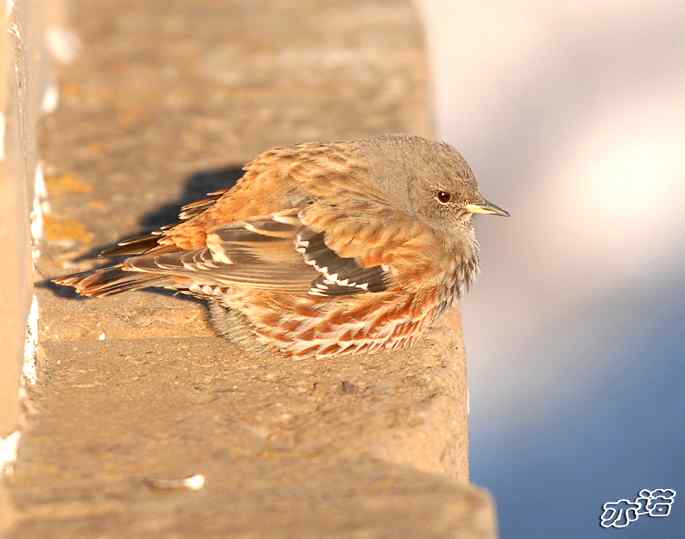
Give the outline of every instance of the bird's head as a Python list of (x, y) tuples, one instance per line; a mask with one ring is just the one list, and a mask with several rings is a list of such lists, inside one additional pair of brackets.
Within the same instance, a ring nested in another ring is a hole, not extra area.
[(387, 135), (373, 140), (374, 149), (366, 154), (371, 156), (372, 166), (376, 180), (389, 198), (419, 219), (449, 236), (462, 233), (472, 236), (473, 232), (472, 218), (476, 214), (510, 216), (507, 211), (488, 201), (480, 192), (473, 172), (459, 152), (447, 144), (431, 141), (420, 137), (403, 135)]

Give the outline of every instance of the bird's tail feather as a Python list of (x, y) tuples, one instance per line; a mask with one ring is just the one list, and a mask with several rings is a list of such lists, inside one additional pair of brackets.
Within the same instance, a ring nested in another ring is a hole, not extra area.
[(106, 249), (101, 252), (98, 256), (105, 257), (128, 256), (142, 254), (159, 246), (158, 242), (160, 238), (159, 234), (152, 233), (127, 239), (118, 243), (114, 246)]
[(122, 264), (74, 274), (53, 280), (56, 284), (73, 287), (80, 295), (98, 297), (107, 296), (154, 286), (164, 286), (171, 283), (169, 277), (156, 274), (127, 271), (122, 269)]

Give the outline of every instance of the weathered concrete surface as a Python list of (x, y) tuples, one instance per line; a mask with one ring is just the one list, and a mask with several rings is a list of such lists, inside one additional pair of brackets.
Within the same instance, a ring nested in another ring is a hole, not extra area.
[(2, 348), (0, 355), (0, 535), (14, 522), (14, 508), (3, 480), (3, 472), (11, 471), (14, 452), (21, 428), (25, 423), (19, 389), (20, 375), (24, 358), (27, 321), (32, 295), (33, 270), (31, 255), (30, 215), (36, 166), (36, 123), (41, 110), (41, 102), (47, 79), (47, 56), (43, 43), (44, 28), (56, 20), (61, 2), (57, 0), (53, 1), (49, 14), (42, 9), (40, 0), (21, 0), (0, 3), (0, 251), (3, 255), (0, 271), (0, 341)]
[[(39, 419), (35, 430), (27, 437), (15, 475), (15, 498), (25, 520), (13, 537), (92, 536), (102, 537), (141, 536), (152, 532), (182, 536), (227, 535), (328, 537), (332, 535), (370, 537), (397, 537), (407, 530), (420, 537), (489, 537), (493, 518), (485, 493), (416, 470), (444, 473), (454, 469), (466, 448), (452, 445), (451, 432), (463, 411), (454, 395), (461, 384), (450, 364), (449, 351), (439, 342), (426, 341), (413, 354), (366, 356), (339, 362), (307, 361), (291, 363), (245, 357), (229, 343), (215, 338), (167, 338), (45, 341), (48, 377), (33, 396)], [(144, 486), (143, 478), (180, 478), (201, 472), (208, 480), (203, 492), (159, 493)]]
[(28, 76), (32, 53), (41, 53), (22, 41), (22, 33), (28, 30), (28, 9), (24, 6), (17, 6), (14, 14), (6, 13), (4, 4), (0, 10), (0, 23), (2, 30), (0, 41), (0, 109), (2, 128), (0, 145), (0, 251), (4, 254), (0, 272), (0, 281), (5, 284), (0, 289), (0, 340), (3, 344), (3, 352), (0, 356), (0, 438), (17, 428), (19, 375), (23, 358), (26, 317), (31, 299), (32, 272), (29, 227), (29, 217), (31, 193), (29, 183), (33, 177), (36, 138), (32, 135), (30, 114), (31, 103), (28, 91), (36, 82), (32, 76), (30, 82)]
[[(457, 314), (411, 352), (320, 361), (283, 362), (272, 358), (248, 358), (229, 343), (211, 335), (202, 304), (162, 294), (140, 293), (98, 300), (81, 300), (53, 288), (40, 288), (41, 324), (40, 382), (30, 394), (38, 416), (21, 446), (11, 490), (22, 518), (12, 537), (230, 536), (251, 537), (494, 537), (494, 512), (486, 494), (468, 485), (468, 451), (465, 362)], [(83, 0), (73, 3), (74, 23), (85, 47), (77, 62), (60, 70), (61, 108), (45, 122), (42, 148), (51, 207), (39, 269), (44, 278), (92, 266), (92, 261), (74, 259), (118, 238), (170, 221), (181, 203), (236, 179), (236, 167), (266, 147), (309, 139), (339, 139), (395, 130), (430, 135), (425, 61), (420, 33), (411, 4), (405, 1), (261, 2)], [(207, 476), (202, 492), (159, 492), (144, 485), (143, 478), (178, 478), (196, 473)]]

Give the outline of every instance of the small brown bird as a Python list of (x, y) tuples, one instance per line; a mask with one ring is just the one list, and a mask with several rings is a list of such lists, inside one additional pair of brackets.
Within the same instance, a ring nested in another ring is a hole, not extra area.
[(329, 143), (308, 143), (266, 151), (245, 166), (243, 178), (231, 189), (220, 190), (181, 208), (180, 222), (138, 238), (126, 240), (102, 255), (127, 257), (120, 264), (55, 280), (58, 284), (71, 286), (84, 296), (103, 296), (149, 287), (164, 287), (210, 300), (211, 317), (219, 333), (235, 339), (248, 348), (265, 348), (292, 357), (321, 357), (407, 348), (471, 284), (478, 270), (478, 247), (471, 218), (477, 213), (508, 216), (507, 212), (484, 199), (470, 168), (460, 154), (450, 146), (414, 136), (388, 135), (352, 141)]

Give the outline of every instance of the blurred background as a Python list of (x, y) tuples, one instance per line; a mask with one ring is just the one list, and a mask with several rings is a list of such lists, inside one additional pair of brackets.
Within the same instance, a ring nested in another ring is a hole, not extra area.
[[(494, 492), (503, 539), (543, 537), (570, 538), (607, 536), (685, 538), (685, 372), (682, 342), (685, 318), (685, 12), (683, 1), (598, 0), (567, 3), (542, 1), (485, 3), (424, 0), (420, 2), (433, 62), (438, 134), (465, 154), (489, 199), (513, 212), (510, 220), (484, 218), (478, 223), (482, 252), (482, 275), (463, 305), (471, 384), (471, 479)], [(679, 492), (669, 518), (641, 518), (623, 530), (604, 530), (598, 525), (603, 502), (635, 498), (642, 488), (672, 488)]]
[[(682, 0), (582, 0), (578, 2), (416, 0), (423, 17), (432, 65), (437, 134), (463, 152), (489, 199), (512, 212), (511, 219), (481, 218), (478, 223), (483, 271), (475, 289), (462, 301), (470, 370), (471, 478), (494, 493), (502, 539), (619, 537), (673, 539), (685, 537), (685, 359), (681, 343), (685, 325), (685, 4)], [(52, 153), (69, 173), (80, 162), (85, 179), (96, 177), (114, 191), (131, 182), (123, 171), (135, 169), (150, 192), (134, 201), (113, 195), (110, 209), (125, 208), (133, 220), (116, 226), (135, 227), (130, 207), (159, 206), (151, 182), (165, 182), (213, 154), (233, 163), (239, 157), (223, 153), (239, 145), (236, 126), (247, 130), (251, 155), (296, 132), (303, 139), (328, 138), (327, 121), (317, 125), (308, 111), (340, 107), (339, 98), (351, 107), (335, 124), (335, 132), (375, 126), (361, 100), (374, 101), (377, 113), (401, 106), (404, 78), (399, 76), (410, 35), (382, 35), (360, 72), (356, 93), (342, 89), (322, 97), (319, 87), (358, 72), (352, 39), (337, 56), (335, 46), (298, 59), (311, 41), (283, 21), (260, 11), (263, 1), (249, 13), (245, 43), (231, 42), (230, 22), (217, 17), (214, 26), (162, 17), (150, 4), (126, 1), (127, 16), (88, 18), (85, 1), (75, 5), (82, 31), (107, 37), (107, 48), (85, 47), (89, 63), (67, 69), (100, 70), (98, 81), (65, 86), (66, 116), (52, 118)], [(636, 497), (640, 489), (672, 488), (678, 492), (669, 518), (641, 518), (620, 531), (599, 527), (603, 503)], [(66, 65), (79, 49), (53, 28), (48, 35), (53, 56)], [(116, 229), (104, 218), (87, 221), (99, 238), (116, 239)], [(134, 103), (111, 82), (111, 73), (134, 82), (129, 91), (146, 102)], [(173, 132), (184, 131), (175, 159), (159, 159)], [(335, 33), (322, 24), (321, 33), (342, 44), (349, 31)], [(159, 60), (158, 43), (149, 36), (166, 36), (166, 60)], [(40, 430), (33, 433), (37, 443), (60, 447)], [(210, 99), (201, 100), (192, 85), (203, 80)], [(281, 84), (296, 66), (304, 66), (291, 85)], [(386, 72), (394, 75), (379, 92), (375, 81)], [(56, 106), (56, 89), (42, 105), (48, 111)], [(103, 209), (81, 205), (77, 218)], [(295, 91), (301, 86), (311, 92), (304, 103)], [(284, 96), (271, 100), (271, 86), (284, 90)], [(255, 101), (244, 88), (267, 92)], [(105, 144), (84, 144), (81, 132)], [(143, 46), (145, 54), (131, 60), (131, 50)], [(69, 471), (62, 480), (80, 487)], [(262, 36), (282, 36), (271, 43), (261, 43)], [(372, 23), (373, 8), (360, 19)], [(67, 204), (54, 196), (53, 209)], [(124, 471), (130, 456), (121, 449)], [(141, 5), (148, 18), (135, 17)], [(207, 47), (211, 53), (194, 64)], [(189, 8), (179, 0), (173, 9)]]

